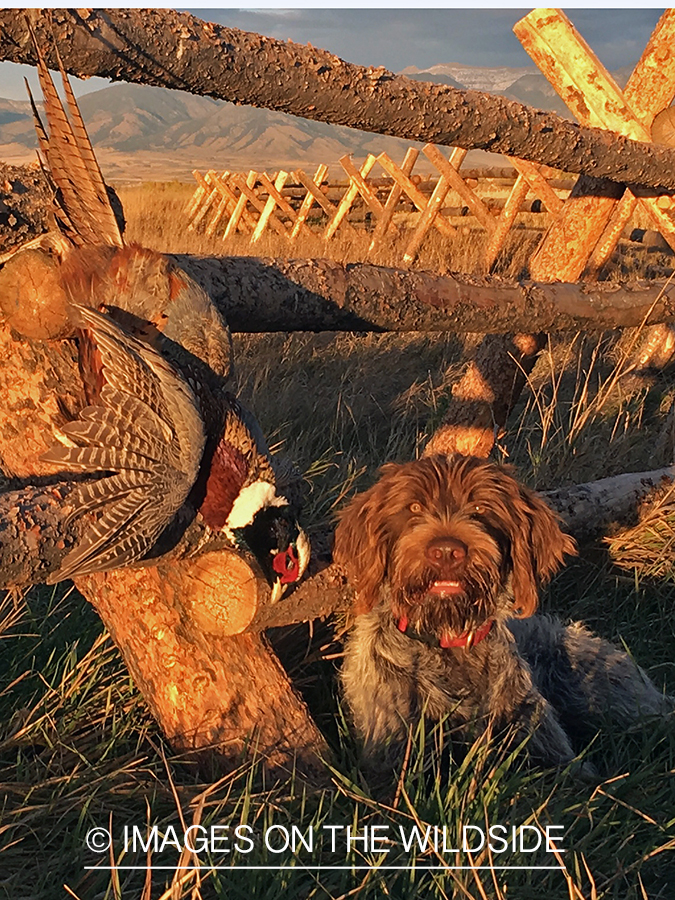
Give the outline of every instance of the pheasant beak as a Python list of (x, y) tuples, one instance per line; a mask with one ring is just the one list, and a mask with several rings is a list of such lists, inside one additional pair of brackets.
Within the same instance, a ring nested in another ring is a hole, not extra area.
[(285, 586), (278, 578), (274, 583), (271, 590), (270, 599), (270, 604), (274, 604), (278, 602), (284, 594)]

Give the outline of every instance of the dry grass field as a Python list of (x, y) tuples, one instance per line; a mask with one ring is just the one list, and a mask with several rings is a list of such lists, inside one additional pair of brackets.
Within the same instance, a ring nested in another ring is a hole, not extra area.
[[(84, 900), (199, 900), (229, 898), (474, 898), (478, 900), (667, 900), (675, 894), (675, 726), (663, 722), (628, 734), (600, 734), (587, 752), (603, 776), (599, 785), (581, 781), (574, 767), (563, 773), (526, 768), (521, 757), (503, 759), (497, 747), (474, 746), (463, 759), (449, 759), (442, 752), (442, 730), (416, 736), (394, 802), (380, 803), (356, 765), (356, 748), (341, 708), (335, 681), (340, 652), (333, 622), (272, 634), (272, 639), (332, 745), (334, 788), (316, 796), (293, 781), (269, 787), (247, 766), (214, 784), (202, 783), (190, 762), (173, 757), (96, 615), (79, 595), (60, 586), (5, 600), (0, 690), (0, 896), (10, 899), (74, 897)], [(273, 446), (296, 461), (309, 483), (305, 517), (310, 529), (330, 521), (348, 494), (371, 483), (381, 462), (414, 458), (442, 416), (451, 385), (478, 336), (426, 335), (235, 335), (236, 389), (253, 409)], [(629, 336), (590, 334), (552, 335), (494, 456), (515, 465), (521, 478), (540, 489), (672, 463), (675, 440), (675, 383), (672, 369), (640, 380), (622, 372)], [(447, 826), (450, 842), (462, 824), (485, 825), (563, 825), (566, 851), (559, 859), (507, 851), (492, 859), (391, 845), (389, 855), (364, 853), (359, 844), (348, 857), (325, 849), (276, 855), (258, 841), (250, 854), (198, 854), (201, 865), (227, 868), (190, 872), (194, 858), (168, 843), (163, 851), (124, 847), (124, 825), (155, 826), (164, 837), (170, 825), (251, 825), (258, 834), (272, 824), (320, 832), (324, 825), (389, 825), (393, 836), (414, 826)], [(675, 590), (672, 564), (647, 575), (614, 566), (603, 541), (590, 546), (556, 579), (541, 601), (545, 610), (585, 622), (603, 636), (626, 646), (659, 685), (675, 693)], [(169, 184), (121, 188), (130, 238), (164, 251), (250, 255), (248, 239), (210, 240), (186, 231), (182, 211), (191, 193), (190, 186)], [(417, 265), (435, 271), (475, 271), (483, 238), (470, 232), (449, 243), (430, 238)], [(669, 273), (670, 258), (624, 247), (609, 277)], [(293, 255), (365, 260), (367, 243), (304, 241)], [(533, 232), (514, 230), (499, 267), (503, 275), (520, 275), (537, 237)], [(85, 836), (93, 826), (111, 828), (115, 839), (111, 853), (95, 854), (85, 847)], [(264, 237), (255, 254), (281, 257), (288, 253), (279, 239)], [(390, 265), (398, 250), (394, 247), (371, 261)], [(442, 860), (464, 870), (433, 869)], [(489, 864), (521, 868), (487, 871)]]
[[(317, 235), (315, 241), (302, 234), (292, 246), (268, 228), (256, 245), (251, 246), (249, 236), (238, 233), (224, 241), (217, 235), (206, 238), (203, 227), (194, 231), (187, 230), (184, 212), (196, 185), (179, 182), (158, 183), (149, 182), (139, 185), (119, 186), (118, 191), (128, 218), (127, 238), (163, 251), (212, 255), (247, 255), (307, 258), (325, 257), (344, 262), (369, 262), (379, 265), (398, 266), (408, 239), (405, 229), (399, 238), (390, 240), (368, 256), (370, 233), (363, 228), (364, 203), (359, 197), (353, 205), (359, 232), (350, 237), (340, 230), (331, 241), (325, 242)], [(453, 240), (445, 239), (433, 228), (423, 244), (414, 268), (442, 273), (455, 272), (481, 272), (481, 261), (486, 241), (485, 233), (472, 217), (452, 216), (447, 220), (459, 230)], [(550, 218), (548, 214), (520, 213), (497, 262), (495, 274), (508, 278), (518, 278), (526, 274), (528, 260)], [(610, 279), (624, 280), (634, 277), (663, 278), (672, 272), (671, 257), (623, 239), (603, 276)], [(480, 182), (478, 192), (483, 200), (505, 200), (511, 187), (501, 180)], [(626, 230), (652, 228), (644, 213), (638, 210)], [(400, 224), (410, 229), (416, 224), (418, 213), (407, 213)], [(463, 201), (451, 191), (445, 201), (448, 207), (462, 207)], [(559, 189), (558, 194), (564, 198), (568, 191)]]

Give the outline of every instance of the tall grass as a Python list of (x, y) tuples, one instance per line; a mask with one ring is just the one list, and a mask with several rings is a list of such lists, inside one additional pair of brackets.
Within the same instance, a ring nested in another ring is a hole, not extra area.
[[(600, 734), (587, 753), (602, 774), (599, 785), (583, 781), (576, 766), (562, 773), (525, 768), (522, 753), (505, 758), (500, 746), (481, 741), (464, 752), (452, 752), (443, 726), (411, 733), (405, 763), (395, 772), (366, 773), (361, 768), (335, 685), (340, 649), (328, 624), (294, 628), (271, 636), (331, 744), (333, 789), (316, 793), (296, 781), (267, 785), (253, 762), (214, 784), (203, 784), (191, 760), (172, 755), (96, 614), (74, 590), (38, 588), (1, 606), (0, 757), (0, 897), (159, 900), (179, 898), (439, 898), (661, 900), (675, 896), (675, 736), (670, 722), (624, 734)], [(466, 351), (477, 338), (446, 335), (275, 335), (236, 335), (237, 390), (256, 413), (272, 444), (299, 464), (309, 484), (306, 518), (310, 527), (329, 522), (346, 495), (371, 483), (382, 461), (414, 458), (440, 417)], [(524, 480), (540, 489), (671, 462), (674, 389), (668, 372), (643, 383), (616, 376), (623, 350), (619, 334), (553, 336), (500, 442), (496, 457), (513, 463)], [(625, 645), (659, 684), (675, 692), (675, 589), (667, 574), (637, 576), (615, 568), (600, 543), (562, 573), (542, 599), (544, 610), (583, 620), (603, 636)], [(527, 865), (530, 858), (520, 852), (474, 855), (402, 846), (399, 829), (447, 827), (450, 848), (462, 825), (563, 825), (565, 854), (535, 858), (552, 869), (486, 870), (488, 865)], [(165, 250), (214, 253), (198, 235), (179, 233), (178, 211), (186, 201), (185, 188), (154, 186), (123, 193), (131, 237)], [(124, 825), (147, 825), (165, 836), (190, 824), (254, 827), (257, 842), (250, 854), (184, 853), (167, 843), (164, 850), (124, 848)], [(332, 854), (329, 845), (276, 855), (259, 839), (266, 827), (277, 824), (326, 835), (323, 826), (389, 826), (389, 854), (365, 851), (360, 843)], [(473, 271), (479, 244), (452, 248), (435, 239), (420, 263), (444, 271), (452, 267)], [(93, 826), (110, 828), (115, 838), (111, 853), (95, 854), (85, 847), (85, 836)], [(334, 244), (327, 249), (345, 260), (364, 258), (364, 247)], [(251, 253), (250, 247), (218, 244), (218, 251)], [(234, 865), (279, 866), (284, 869), (237, 869)], [(260, 252), (284, 254), (271, 240)], [(151, 863), (153, 872), (123, 868)], [(516, 254), (504, 265), (520, 266)]]
[[(224, 226), (210, 238), (205, 235), (203, 225), (195, 230), (188, 230), (184, 211), (194, 191), (195, 185), (173, 182), (164, 184), (149, 183), (117, 188), (128, 219), (127, 239), (161, 251), (212, 255), (245, 255), (300, 258), (323, 257), (342, 262), (370, 262), (377, 265), (400, 266), (417, 214), (406, 215), (397, 237), (388, 236), (373, 253), (369, 253), (371, 234), (360, 220), (350, 235), (340, 228), (334, 238), (327, 242), (321, 238), (325, 217), (318, 223), (310, 224), (310, 233), (303, 231), (293, 244), (268, 227), (256, 244), (250, 244), (250, 236), (238, 233), (224, 240), (221, 236)], [(456, 234), (449, 240), (432, 228), (425, 239), (414, 267), (439, 273), (462, 272), (484, 274), (483, 255), (487, 236), (472, 217), (453, 217), (448, 221), (456, 227)], [(551, 218), (546, 214), (520, 213), (510, 232), (495, 267), (495, 274), (508, 278), (518, 278), (527, 275), (527, 264)], [(670, 256), (623, 239), (602, 276), (612, 279), (624, 280), (637, 277), (665, 278), (673, 271)], [(650, 229), (652, 225), (639, 208), (625, 232), (635, 228)], [(508, 187), (495, 187), (486, 181), (476, 190), (482, 196), (508, 193)], [(352, 208), (362, 218), (365, 203), (358, 197)], [(446, 203), (462, 206), (456, 195)]]
[[(315, 226), (301, 234), (293, 244), (268, 227), (255, 245), (250, 244), (250, 236), (238, 233), (224, 240), (217, 234), (207, 238), (202, 227), (188, 232), (184, 210), (193, 192), (193, 186), (173, 183), (165, 185), (144, 185), (117, 189), (129, 220), (126, 238), (165, 252), (186, 252), (209, 255), (252, 255), (265, 257), (328, 258), (341, 262), (370, 262), (377, 265), (394, 266), (399, 265), (410, 234), (404, 227), (396, 238), (390, 236), (370, 255), (369, 247), (372, 234), (360, 222), (350, 234), (340, 229), (328, 243), (321, 236), (322, 227)], [(443, 237), (433, 229), (424, 242), (416, 266), (441, 273), (476, 270), (486, 243), (485, 234), (472, 219), (457, 219), (457, 233), (452, 240)], [(520, 276), (540, 234), (531, 227), (531, 221), (537, 216), (528, 216), (526, 223), (517, 227), (509, 237), (502, 256), (500, 270), (509, 277)]]

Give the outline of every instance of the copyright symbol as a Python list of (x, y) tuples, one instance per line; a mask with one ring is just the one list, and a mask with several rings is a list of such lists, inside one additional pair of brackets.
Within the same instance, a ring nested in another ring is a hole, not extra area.
[(112, 841), (112, 835), (106, 828), (96, 827), (89, 830), (85, 837), (85, 843), (89, 850), (98, 853), (104, 852), (110, 848)]

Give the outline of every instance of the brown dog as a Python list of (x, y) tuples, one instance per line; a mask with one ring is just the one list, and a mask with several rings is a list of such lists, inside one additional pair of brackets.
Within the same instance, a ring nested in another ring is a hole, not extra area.
[(436, 721), (444, 717), (466, 738), (480, 730), (512, 728), (520, 741), (528, 735), (528, 753), (543, 764), (563, 765), (574, 759), (573, 739), (594, 732), (590, 719), (607, 714), (624, 727), (647, 715), (661, 715), (672, 708), (672, 699), (663, 696), (626, 654), (575, 624), (568, 626), (545, 616), (530, 618), (537, 608), (539, 587), (559, 569), (565, 555), (576, 553), (573, 540), (561, 531), (558, 518), (536, 494), (517, 482), (508, 470), (474, 457), (434, 456), (410, 463), (384, 465), (380, 480), (369, 490), (355, 497), (343, 513), (336, 532), (334, 557), (346, 570), (357, 594), (357, 622), (348, 640), (342, 677), (345, 696), (368, 755), (399, 745), (422, 714)]

